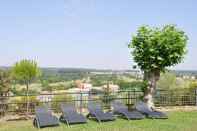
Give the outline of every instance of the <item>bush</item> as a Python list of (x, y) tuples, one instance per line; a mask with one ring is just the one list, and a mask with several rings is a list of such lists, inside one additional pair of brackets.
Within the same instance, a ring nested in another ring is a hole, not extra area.
[(156, 98), (155, 101), (155, 105), (162, 106), (180, 106), (191, 105), (195, 105), (196, 103), (196, 97), (195, 90), (190, 88), (188, 88), (183, 89), (178, 89), (162, 90), (158, 90), (155, 97)]
[(135, 81), (129, 82), (121, 81), (117, 84), (119, 85), (121, 90), (135, 90), (144, 91), (146, 87), (147, 87), (145, 82), (139, 81)]
[(56, 95), (52, 98), (51, 105), (52, 109), (55, 109), (56, 112), (59, 112), (60, 110), (60, 105), (61, 103), (70, 102), (73, 100), (72, 96), (67, 94), (62, 94), (60, 95)]
[[(19, 113), (22, 113), (26, 112), (27, 106), (27, 97), (25, 96), (20, 96), (16, 97), (10, 98), (9, 103), (10, 103), (9, 105), (9, 109), (7, 110)], [(29, 110), (30, 112), (34, 112), (35, 107), (39, 105), (39, 100), (35, 97), (37, 96), (29, 96), (29, 104), (30, 102), (29, 106)]]

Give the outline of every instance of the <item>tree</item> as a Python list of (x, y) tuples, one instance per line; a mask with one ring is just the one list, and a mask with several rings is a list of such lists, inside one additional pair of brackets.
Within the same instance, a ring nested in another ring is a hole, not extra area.
[(3, 116), (7, 108), (8, 107), (6, 103), (7, 103), (7, 98), (9, 97), (3, 97), (1, 96), (6, 96), (8, 95), (11, 83), (10, 73), (8, 71), (0, 70), (0, 111), (1, 109), (0, 115), (3, 114)]
[(187, 35), (183, 31), (179, 29), (174, 25), (166, 25), (161, 28), (154, 27), (152, 28), (148, 26), (142, 26), (138, 28), (137, 34), (133, 36), (131, 41), (128, 46), (128, 47), (132, 49), (131, 53), (134, 57), (134, 61), (136, 62), (138, 67), (143, 71), (144, 75), (144, 79), (147, 83), (147, 87), (144, 93), (144, 101), (149, 107), (154, 106), (153, 101), (153, 96), (155, 92), (156, 86), (156, 84), (160, 77), (160, 72), (165, 72), (166, 68), (173, 66), (181, 62), (182, 62), (183, 58), (187, 51), (186, 50), (186, 46), (188, 39)]
[(0, 70), (0, 96), (2, 96), (6, 93), (7, 94), (9, 90), (11, 81), (11, 79), (10, 75), (8, 71)]
[(20, 60), (22, 61), (18, 62), (13, 66), (12, 71), (13, 77), (17, 80), (21, 81), (22, 82), (26, 85), (26, 89), (27, 105), (27, 113), (28, 115), (29, 107), (29, 85), (33, 80), (39, 76), (40, 76), (40, 72), (41, 73), (39, 68), (38, 67), (36, 62), (32, 60)]

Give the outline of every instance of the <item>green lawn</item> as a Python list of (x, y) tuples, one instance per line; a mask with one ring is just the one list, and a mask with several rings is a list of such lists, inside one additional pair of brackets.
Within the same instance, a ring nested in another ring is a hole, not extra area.
[[(58, 127), (43, 128), (41, 131), (196, 131), (197, 129), (197, 112), (170, 112), (169, 115), (169, 119), (167, 120), (154, 120), (148, 119), (136, 121), (129, 121), (118, 118), (116, 121), (112, 122), (105, 122), (100, 124), (94, 121), (88, 121), (88, 124), (77, 125), (73, 125), (69, 127), (64, 124), (62, 124)], [(38, 129), (33, 127), (32, 122), (33, 121), (19, 121), (15, 122), (8, 122), (0, 123), (0, 131), (36, 131), (40, 129)]]

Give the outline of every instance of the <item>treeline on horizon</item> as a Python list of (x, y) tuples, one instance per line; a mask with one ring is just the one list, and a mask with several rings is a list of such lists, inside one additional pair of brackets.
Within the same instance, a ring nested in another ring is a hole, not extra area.
[[(67, 73), (72, 72), (123, 72), (121, 71), (130, 72), (134, 72), (137, 70), (132, 70), (124, 69), (126, 70), (111, 69), (98, 69), (94, 68), (96, 69), (90, 68), (75, 68), (59, 67), (41, 67), (40, 69), (43, 71), (60, 72), (58, 71), (69, 72)], [(7, 70), (8, 70), (12, 67), (6, 66), (0, 66), (0, 69)]]
[[(40, 67), (41, 71), (45, 74), (54, 74), (52, 75), (67, 73), (87, 73), (96, 72), (100, 73), (104, 72), (109, 73), (113, 73), (128, 72), (136, 72), (139, 70), (122, 70), (106, 69), (100, 69), (84, 68), (68, 68), (52, 67)], [(177, 75), (181, 75), (179, 74), (186, 75), (197, 75), (197, 70), (169, 70), (172, 72), (176, 74)], [(12, 67), (4, 66), (0, 66), (0, 69), (4, 70), (8, 70)]]
[[(47, 81), (50, 83), (58, 82), (62, 81), (66, 81), (79, 80), (84, 79), (90, 77), (93, 79), (95, 79), (95, 77), (99, 79), (110, 81), (113, 81), (113, 79), (115, 76), (115, 74), (119, 74), (120, 73), (124, 75), (128, 75), (131, 77), (128, 72), (136, 72), (136, 70), (117, 70), (101, 69), (97, 69), (79, 68), (45, 68), (41, 67), (40, 69), (42, 73), (42, 74), (39, 78), (39, 80), (44, 81), (46, 80)], [(8, 71), (12, 68), (10, 67), (2, 67), (4, 66), (0, 67), (1, 70), (6, 70)], [(127, 74), (126, 73), (127, 71)]]
[[(44, 86), (46, 82), (47, 83), (53, 83), (66, 81), (85, 80), (90, 79), (91, 83), (95, 86), (99, 86), (103, 84), (107, 81), (113, 82), (114, 84), (118, 84), (122, 85), (122, 81), (120, 82), (119, 78), (122, 77), (124, 77), (136, 79), (137, 76), (136, 75), (137, 70), (107, 70), (82, 68), (41, 68), (42, 75), (36, 80), (33, 82), (37, 82), (40, 81)], [(197, 72), (195, 69), (194, 71), (190, 70), (173, 70), (169, 72), (173, 72), (171, 73), (176, 74), (177, 77), (181, 77), (185, 75), (188, 76), (195, 76), (193, 77), (197, 78)], [(10, 67), (0, 67), (0, 69), (5, 70), (9, 70), (12, 68)], [(16, 81), (17, 83), (21, 83), (20, 81)], [(128, 86), (131, 83), (127, 83)], [(143, 77), (138, 77), (141, 78)]]

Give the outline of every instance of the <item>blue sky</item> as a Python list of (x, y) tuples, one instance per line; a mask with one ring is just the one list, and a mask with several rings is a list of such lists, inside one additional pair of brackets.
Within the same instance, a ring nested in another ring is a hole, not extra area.
[(197, 1), (195, 0), (123, 0), (5, 0), (1, 0), (0, 5), (0, 66), (9, 66), (21, 59), (33, 59), (37, 60), (40, 66), (55, 67), (82, 67), (86, 68), (119, 69), (131, 69), (133, 63), (132, 58), (127, 47), (127, 43), (140, 25), (160, 26), (166, 24), (177, 24), (177, 26), (185, 31), (189, 37), (188, 47), (188, 53), (183, 63), (175, 67), (177, 69), (197, 69), (197, 62), (196, 58), (197, 54)]

